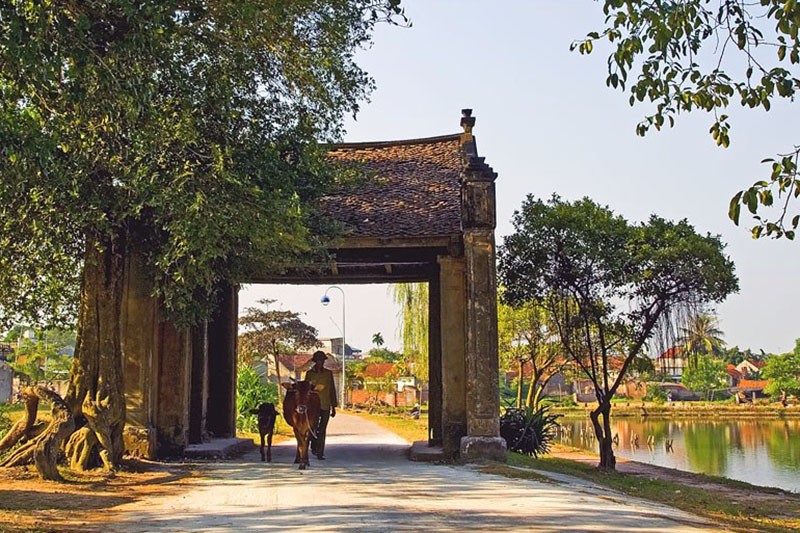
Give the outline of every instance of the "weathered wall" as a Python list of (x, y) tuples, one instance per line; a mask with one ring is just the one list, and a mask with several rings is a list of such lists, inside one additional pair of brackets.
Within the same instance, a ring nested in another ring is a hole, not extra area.
[(438, 260), (440, 267), (441, 313), (441, 325), (442, 379), (443, 395), (442, 412), (443, 450), (447, 458), (454, 458), (459, 451), (460, 439), (467, 434), (467, 387), (465, 361), (466, 329), (465, 300), (466, 295), (464, 258), (442, 257)]

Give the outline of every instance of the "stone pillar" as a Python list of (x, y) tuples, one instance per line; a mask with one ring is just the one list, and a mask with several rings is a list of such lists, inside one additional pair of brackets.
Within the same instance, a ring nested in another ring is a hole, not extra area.
[(440, 290), (440, 283), (438, 278), (429, 280), (429, 332), (428, 336), (429, 344), (428, 349), (429, 355), (428, 359), (429, 371), (429, 421), (428, 442), (429, 446), (442, 446), (442, 351), (441, 340), (442, 334)]
[(163, 321), (158, 324), (159, 338), (158, 349), (159, 355), (157, 407), (157, 418), (156, 425), (159, 456), (180, 456), (188, 443), (190, 400), (190, 385), (192, 356), (191, 335), (188, 329), (176, 327), (172, 322)]
[(123, 373), (126, 407), (126, 418), (125, 441), (126, 451), (135, 456), (153, 460), (157, 458), (156, 439), (159, 351), (158, 353), (158, 303), (151, 295), (151, 285), (145, 275), (141, 256), (132, 252), (126, 259), (123, 284), (123, 295), (121, 307), (121, 343), (123, 362)]
[(236, 433), (236, 352), (238, 329), (238, 287), (227, 287), (222, 290), (222, 296), (217, 310), (208, 324), (208, 398), (206, 412), (206, 429), (212, 436), (220, 438), (234, 437)]
[(496, 224), (495, 189), (494, 182), (497, 176), (482, 157), (478, 157), (476, 145), (472, 132), (475, 121), (471, 110), (464, 109), (461, 122), (464, 132), (461, 136), (461, 146), (464, 165), (461, 176), (461, 213), (466, 265), (466, 327), (467, 435), (461, 439), (460, 452), (462, 460), (505, 459), (506, 443), (499, 435), (499, 370), (497, 328), (497, 300), (494, 229)]
[(505, 460), (506, 443), (499, 435), (499, 367), (497, 339), (497, 318), (495, 264), (493, 230), (469, 231), (465, 236), (465, 249), (467, 273), (467, 341), (466, 358), (467, 392), (467, 436), (460, 440), (461, 457), (465, 460), (484, 459)]
[(465, 347), (466, 343), (465, 328), (466, 321), (465, 314), (465, 274), (464, 259), (445, 256), (441, 256), (437, 259), (440, 266), (441, 309), (441, 331), (443, 406), (442, 412), (443, 452), (447, 459), (452, 459), (459, 453), (461, 440), (467, 433), (467, 388), (465, 361)]

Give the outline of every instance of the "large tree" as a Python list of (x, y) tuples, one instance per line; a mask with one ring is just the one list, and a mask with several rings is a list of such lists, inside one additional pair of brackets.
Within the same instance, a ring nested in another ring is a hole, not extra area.
[(723, 253), (723, 245), (718, 237), (698, 234), (687, 221), (672, 222), (653, 216), (645, 223), (633, 224), (587, 198), (571, 203), (554, 196), (547, 202), (529, 196), (513, 217), (515, 232), (504, 238), (500, 251), (499, 272), (506, 302), (516, 306), (532, 301), (542, 302), (553, 316), (564, 352), (593, 384), (598, 405), (590, 414), (600, 450), (600, 467), (614, 469), (615, 465), (610, 424), (611, 401), (628, 370), (661, 326), (684, 307), (708, 301), (718, 302), (738, 289), (733, 264)]
[[(630, 105), (645, 102), (651, 104), (652, 110), (636, 128), (637, 134), (644, 135), (652, 128), (659, 130), (667, 124), (672, 126), (679, 114), (697, 110), (712, 113), (710, 132), (717, 145), (727, 148), (731, 141), (729, 133), (732, 127), (727, 112), (728, 105), (739, 103), (742, 107), (770, 109), (774, 100), (783, 99), (793, 101), (800, 88), (800, 6), (795, 1), (777, 0), (669, 0), (656, 2), (644, 0), (602, 0), (606, 21), (604, 28), (573, 44), (573, 48), (588, 54), (605, 41), (610, 41), (607, 85), (630, 93)], [(771, 166), (765, 177), (732, 197), (729, 215), (738, 225), (742, 206), (746, 207), (756, 220), (752, 230), (754, 237), (768, 236), (794, 238), (800, 217), (788, 203), (800, 195), (800, 175), (797, 170), (800, 147), (796, 141), (787, 138), (785, 146), (775, 148), (783, 153), (763, 161)]]
[[(221, 281), (237, 282), (253, 268), (268, 269), (316, 247), (308, 209), (333, 178), (318, 142), (338, 139), (344, 113), (354, 113), (372, 83), (353, 61), (354, 50), (368, 42), (375, 22), (402, 16), (398, 0), (245, 0), (219, 3), (200, 0), (87, 0), (79, 2), (10, 0), (0, 3), (0, 310), (3, 321), (69, 322), (77, 317), (76, 357), (66, 403), (74, 421), (86, 421), (75, 444), (98, 448), (105, 467), (112, 469), (123, 453), (124, 409), (119, 321), (125, 260), (133, 254), (140, 258), (155, 295), (173, 320), (186, 326), (210, 313)], [(71, 432), (55, 429), (41, 437), (49, 442)], [(58, 478), (55, 467), (41, 474)]]

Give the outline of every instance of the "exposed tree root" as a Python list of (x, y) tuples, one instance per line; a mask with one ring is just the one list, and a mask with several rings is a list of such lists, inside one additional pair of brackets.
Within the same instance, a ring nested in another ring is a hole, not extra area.
[(22, 400), (25, 404), (25, 413), (22, 419), (15, 423), (6, 435), (0, 442), (0, 453), (10, 449), (24, 438), (29, 439), (32, 435), (32, 430), (36, 421), (39, 398), (32, 387), (25, 387), (19, 392)]
[(22, 446), (3, 462), (0, 466), (7, 467), (33, 463), (42, 479), (49, 480), (63, 480), (57, 469), (57, 463), (63, 442), (74, 430), (75, 424), (69, 407), (58, 394), (40, 386), (32, 388), (39, 399), (49, 401), (52, 406), (52, 421), (42, 433)]
[(96, 466), (95, 454), (93, 453), (97, 446), (98, 442), (94, 432), (88, 427), (83, 427), (74, 432), (70, 437), (65, 448), (65, 453), (72, 469), (84, 471), (90, 469)]

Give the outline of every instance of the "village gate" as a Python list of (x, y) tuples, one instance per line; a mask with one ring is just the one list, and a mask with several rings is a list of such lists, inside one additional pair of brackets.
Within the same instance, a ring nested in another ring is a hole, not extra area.
[[(472, 110), (462, 110), (461, 134), (400, 141), (340, 144), (330, 150), (332, 160), (357, 165), (367, 173), (367, 183), (356, 190), (332, 194), (323, 200), (322, 210), (344, 227), (343, 235), (329, 250), (330, 262), (289, 268), (280, 275), (256, 273), (247, 282), (321, 284), (424, 282), (429, 283), (430, 446), (441, 447), (444, 457), (464, 460), (505, 458), (505, 442), (499, 435), (499, 409), (495, 253), (495, 173), (477, 153)], [(237, 287), (226, 287), (219, 308), (209, 321), (190, 330), (181, 330), (160, 317), (158, 304), (151, 298), (136, 258), (128, 261), (123, 309), (123, 346), (128, 425), (126, 444), (143, 456), (178, 455), (187, 445), (207, 438), (235, 436), (235, 398), (237, 321)]]

